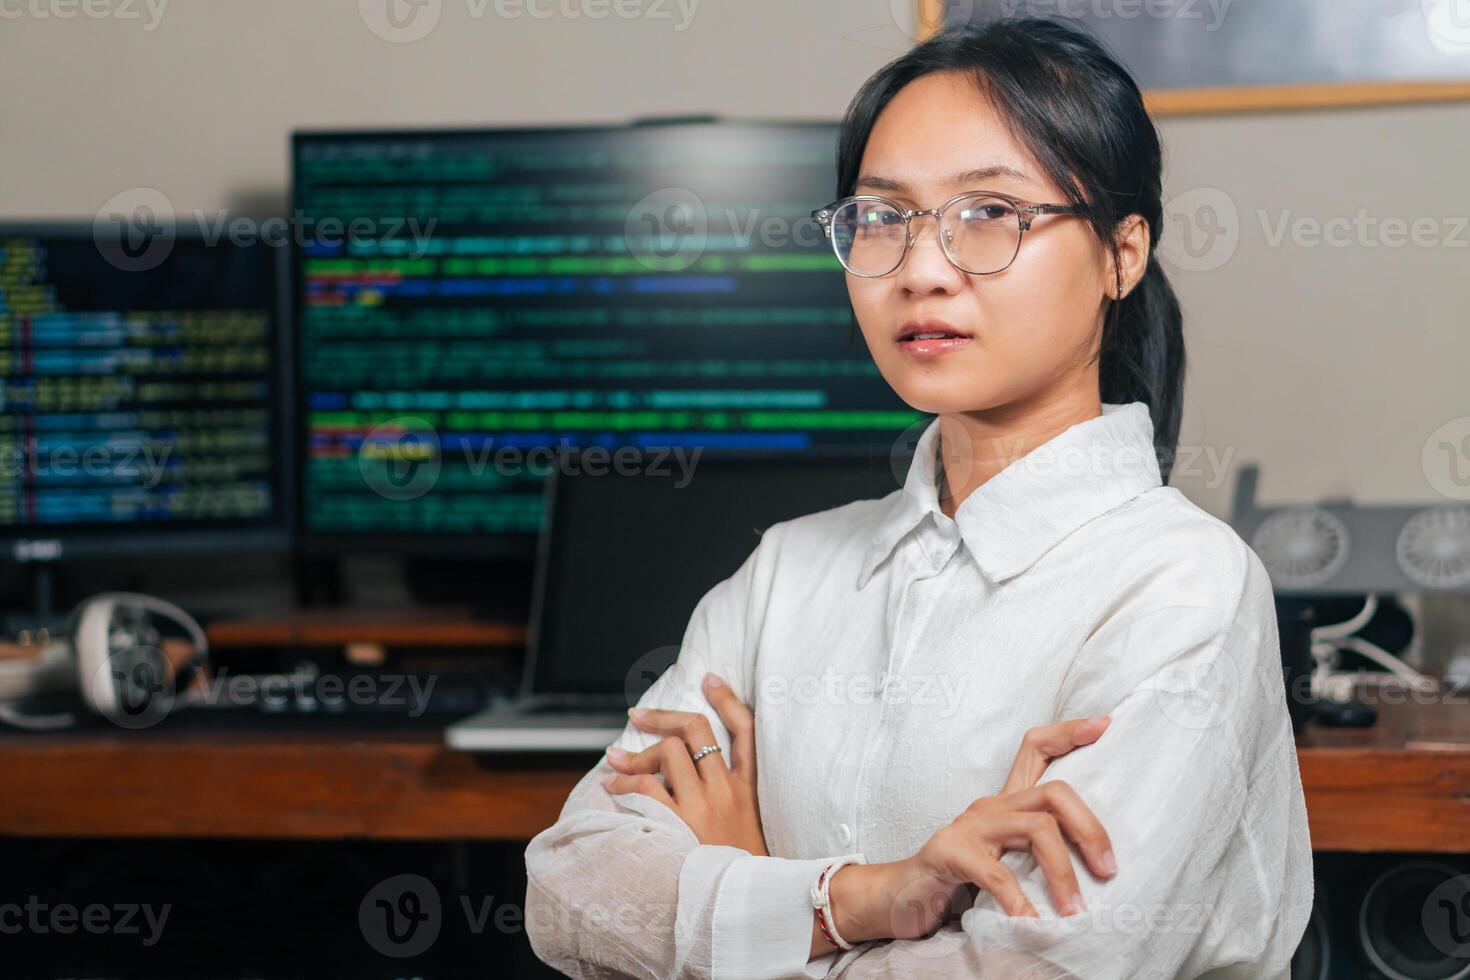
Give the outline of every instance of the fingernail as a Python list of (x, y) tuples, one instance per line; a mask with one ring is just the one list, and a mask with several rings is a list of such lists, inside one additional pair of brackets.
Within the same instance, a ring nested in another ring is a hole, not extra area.
[(1096, 716), (1091, 716), (1088, 720), (1089, 725), (1095, 725), (1103, 723), (1107, 721), (1107, 715), (1098, 715)]
[(1081, 895), (1078, 893), (1073, 895), (1071, 899), (1063, 909), (1063, 915), (1068, 916), (1079, 914), (1083, 912), (1086, 908)]
[(627, 758), (629, 752), (616, 747), (607, 749), (607, 755), (609, 759), (620, 762)]
[(711, 687), (720, 687), (723, 682), (718, 676), (712, 673), (710, 673), (705, 675), (704, 679), (706, 684)]
[(604, 777), (601, 781), (602, 786), (606, 789), (610, 789), (613, 781), (616, 777), (612, 775), (609, 775)]
[(642, 720), (645, 714), (645, 709), (635, 708), (637, 707), (628, 709), (628, 716), (635, 721)]
[(1102, 855), (1100, 862), (1105, 874), (1110, 875), (1116, 874), (1117, 870), (1117, 864), (1115, 856), (1113, 852), (1109, 850)]

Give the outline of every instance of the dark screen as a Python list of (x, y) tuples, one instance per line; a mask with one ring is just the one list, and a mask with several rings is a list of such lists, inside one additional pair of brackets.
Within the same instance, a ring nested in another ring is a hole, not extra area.
[(533, 683), (538, 693), (623, 694), (635, 699), (673, 659), (695, 605), (709, 589), (735, 572), (759, 543), (761, 532), (773, 524), (857, 500), (883, 497), (899, 485), (888, 455), (859, 458), (755, 459), (699, 458), (688, 478), (672, 464), (668, 476), (635, 475), (559, 476), (553, 489), (552, 526), (540, 569), (542, 592)]

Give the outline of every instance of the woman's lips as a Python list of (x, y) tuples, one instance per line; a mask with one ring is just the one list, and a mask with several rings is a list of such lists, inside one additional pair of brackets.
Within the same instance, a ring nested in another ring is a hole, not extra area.
[(899, 342), (899, 348), (912, 355), (922, 357), (935, 356), (959, 349), (971, 343), (969, 337), (946, 337), (945, 338), (904, 340)]
[(901, 329), (897, 338), (897, 343), (900, 349), (911, 355), (919, 357), (932, 357), (963, 348), (973, 340), (969, 335), (940, 322), (908, 323)]

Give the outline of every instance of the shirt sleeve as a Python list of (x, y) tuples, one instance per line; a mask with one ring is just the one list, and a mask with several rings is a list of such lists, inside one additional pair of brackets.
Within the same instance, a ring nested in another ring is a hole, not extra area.
[[(603, 759), (577, 783), (555, 824), (532, 839), (526, 851), (527, 887), (526, 924), (532, 947), (541, 959), (571, 977), (724, 978), (822, 978), (835, 963), (835, 953), (809, 960), (812, 917), (809, 887), (830, 858), (804, 859), (752, 855), (740, 848), (703, 845), (679, 816), (661, 803), (641, 794), (610, 795), (600, 780), (615, 771)], [(731, 748), (730, 734), (701, 692), (703, 674), (717, 672), (748, 705), (753, 684), (752, 639), (758, 632), (780, 525), (775, 526), (736, 573), (707, 593), (694, 610), (676, 659), (640, 699), (638, 706), (705, 712), (727, 759)], [(614, 744), (631, 752), (647, 748), (659, 738), (627, 726)]]
[(1214, 980), (1284, 977), (1309, 916), (1312, 898), (1311, 853), (1292, 733), (1286, 711), (1271, 587), (1258, 558), (1231, 533), (1181, 558), (1153, 581), (1138, 584), (1084, 643), (1059, 694), (1056, 720), (1108, 713), (1112, 722), (1097, 743), (1052, 762), (1041, 781), (1065, 780), (1109, 830), (1119, 868), (1112, 880), (1094, 878), (1079, 857), (1074, 861), (1087, 911), (1062, 918), (1053, 909), (1043, 874), (1028, 851), (1003, 855), (1041, 917), (1007, 917), (990, 894), (982, 891), (960, 924), (926, 939), (873, 946), (845, 967), (842, 977), (948, 975), (1103, 980), (1208, 976)]

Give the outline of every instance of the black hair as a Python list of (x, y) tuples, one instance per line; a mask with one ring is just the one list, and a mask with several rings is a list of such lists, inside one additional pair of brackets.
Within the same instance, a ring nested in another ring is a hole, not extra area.
[(1099, 347), (1100, 398), (1108, 403), (1144, 402), (1149, 408), (1162, 478), (1167, 484), (1179, 437), (1185, 363), (1181, 309), (1155, 251), (1163, 233), (1161, 144), (1136, 82), (1096, 38), (1059, 21), (1036, 18), (1008, 18), (945, 29), (879, 70), (858, 90), (843, 119), (838, 146), (838, 198), (853, 194), (866, 144), (880, 112), (904, 86), (925, 75), (954, 72), (968, 75), (1055, 184), (1062, 188), (1071, 203), (1089, 205), (1086, 219), (1117, 261), (1114, 233), (1120, 221), (1135, 213), (1148, 223), (1151, 248), (1144, 276), (1121, 301), (1110, 300)]

